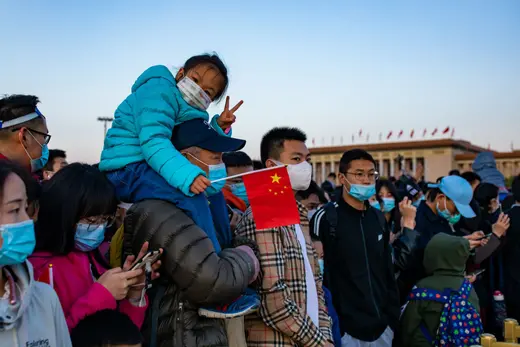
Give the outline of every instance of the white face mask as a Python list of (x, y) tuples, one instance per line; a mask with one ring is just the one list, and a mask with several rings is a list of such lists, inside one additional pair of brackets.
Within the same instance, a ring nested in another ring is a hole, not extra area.
[[(311, 164), (306, 161), (299, 164), (291, 164), (287, 165), (288, 172), (291, 183), (292, 189), (296, 191), (304, 191), (309, 188), (311, 182), (312, 176), (312, 168)], [(278, 165), (286, 165), (277, 161), (273, 161)]]
[(208, 108), (212, 101), (210, 97), (203, 91), (201, 87), (188, 77), (184, 77), (176, 84), (184, 100), (190, 105), (196, 108), (200, 109), (204, 111)]

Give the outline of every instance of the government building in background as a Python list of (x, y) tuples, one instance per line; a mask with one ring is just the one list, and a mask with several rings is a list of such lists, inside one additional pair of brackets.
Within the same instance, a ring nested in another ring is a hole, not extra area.
[[(403, 165), (408, 172), (415, 172), (417, 167), (423, 165), (425, 181), (435, 181), (438, 177), (447, 175), (450, 170), (457, 169), (461, 172), (470, 171), (473, 161), (478, 153), (490, 150), (474, 145), (467, 141), (451, 139), (435, 139), (433, 140), (363, 144), (359, 144), (343, 146), (317, 147), (310, 149), (312, 155), (313, 171), (315, 182), (322, 183), (330, 172), (338, 173), (340, 159), (344, 152), (356, 148), (360, 148), (369, 152), (375, 158), (381, 177), (399, 176)], [(508, 152), (498, 152), (492, 151), (497, 162), (497, 168), (503, 173), (506, 178), (520, 174), (520, 150)]]

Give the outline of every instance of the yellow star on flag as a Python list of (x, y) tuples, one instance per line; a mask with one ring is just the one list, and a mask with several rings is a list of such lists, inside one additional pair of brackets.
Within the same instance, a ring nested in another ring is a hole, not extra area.
[(280, 179), (282, 178), (275, 173), (275, 175), (270, 177), (272, 178), (272, 183), (276, 183), (280, 184)]

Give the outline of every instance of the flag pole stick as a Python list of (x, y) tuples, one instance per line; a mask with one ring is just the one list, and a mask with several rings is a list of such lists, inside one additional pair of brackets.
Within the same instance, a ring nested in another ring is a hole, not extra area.
[(273, 170), (278, 169), (283, 167), (287, 167), (287, 165), (282, 165), (274, 167), (270, 168), (267, 168), (259, 170), (234, 175), (226, 177), (211, 181), (211, 183), (215, 183), (218, 182), (235, 178), (241, 177), (252, 174), (261, 172)]

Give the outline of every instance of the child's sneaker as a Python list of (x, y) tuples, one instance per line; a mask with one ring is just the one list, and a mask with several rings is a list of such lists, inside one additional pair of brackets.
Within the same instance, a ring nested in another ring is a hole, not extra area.
[(200, 316), (211, 318), (229, 319), (241, 316), (244, 316), (257, 310), (260, 302), (257, 292), (247, 290), (246, 293), (241, 296), (229, 304), (220, 306), (208, 307), (203, 308), (199, 308), (198, 312)]

